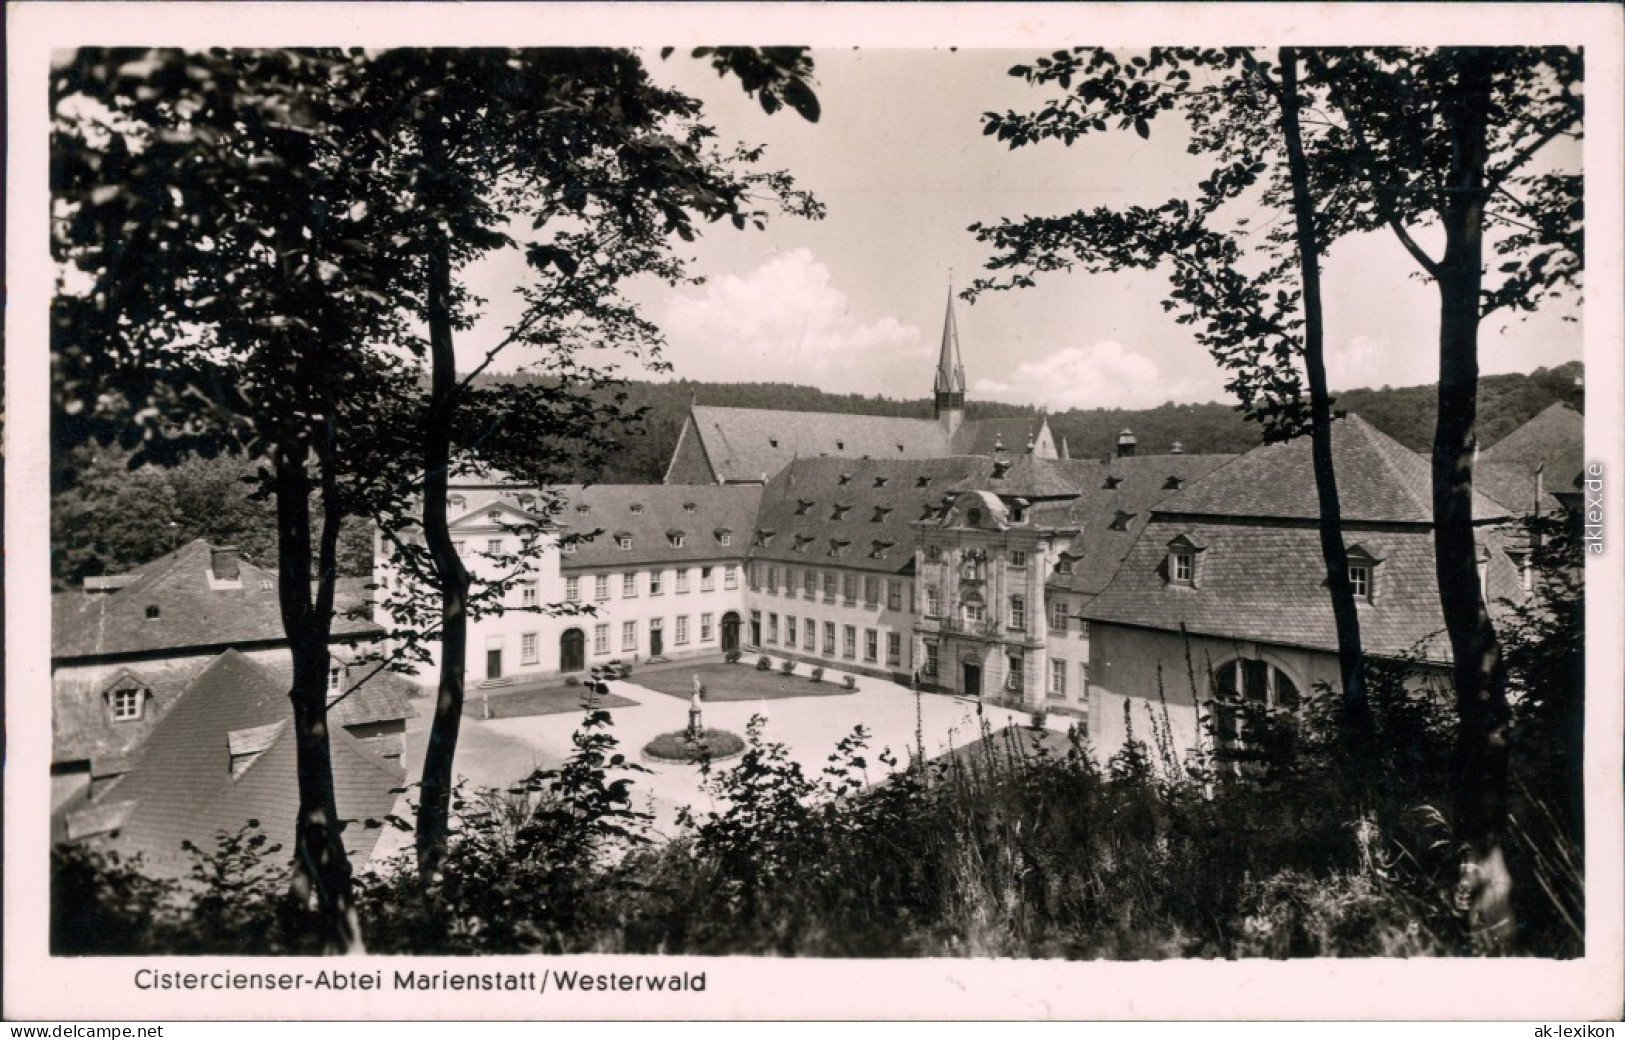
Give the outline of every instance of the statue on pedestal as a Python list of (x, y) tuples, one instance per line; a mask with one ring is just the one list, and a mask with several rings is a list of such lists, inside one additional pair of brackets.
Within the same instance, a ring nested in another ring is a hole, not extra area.
[(701, 717), (701, 703), (704, 687), (696, 673), (693, 677), (693, 692), (690, 703), (688, 732), (691, 739), (699, 739), (703, 733), (703, 729)]

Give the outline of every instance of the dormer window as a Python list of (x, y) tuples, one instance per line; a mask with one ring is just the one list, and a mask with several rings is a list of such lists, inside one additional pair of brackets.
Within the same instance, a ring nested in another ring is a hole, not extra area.
[(111, 716), (114, 721), (134, 721), (142, 718), (146, 691), (140, 686), (122, 686), (112, 690), (109, 695), (109, 701)]
[(852, 508), (848, 505), (836, 504), (833, 508), (831, 516), (831, 521), (839, 521), (844, 519), (845, 514)]
[(896, 444), (896, 448), (899, 453), (905, 453), (905, 446), (901, 443)]
[[(836, 443), (837, 450), (844, 450), (844, 440), (837, 440)], [(848, 478), (842, 479), (842, 483), (845, 483)]]
[(924, 488), (929, 486), (931, 478), (928, 476), (920, 476), (916, 478), (915, 488)]
[(685, 502), (682, 506), (683, 511), (686, 513), (692, 513), (696, 512), (697, 507), (695, 503), (691, 502)]
[(1109, 530), (1120, 531), (1127, 531), (1130, 523), (1137, 514), (1120, 510), (1115, 512), (1114, 518), (1109, 525)]
[(275, 586), (272, 580), (268, 578), (262, 578), (259, 582), (259, 587), (261, 591), (266, 591), (270, 590)]
[(890, 541), (883, 541), (877, 540), (872, 542), (872, 549), (869, 555), (871, 559), (884, 559), (889, 550), (897, 543)]
[(673, 530), (667, 532), (668, 541), (671, 548), (683, 548), (685, 543), (685, 532)]
[(590, 505), (586, 503), (581, 503), (576, 506), (576, 512), (579, 514), (586, 514), (590, 512)]
[(970, 526), (979, 526), (982, 521), (982, 510), (978, 507), (972, 507), (967, 510), (967, 521)]
[(838, 539), (831, 539), (829, 542), (829, 550), (828, 555), (832, 558), (839, 558), (843, 557), (850, 542), (846, 540)]
[(576, 542), (572, 539), (566, 539), (560, 543), (561, 552), (567, 555), (574, 554), (576, 550)]
[(1348, 577), (1354, 599), (1359, 602), (1374, 603), (1377, 597), (1377, 588), (1378, 564), (1382, 561), (1370, 549), (1362, 545), (1348, 547)]
[(771, 447), (775, 449), (779, 447), (779, 442), (777, 438), (770, 438), (769, 441)]
[(1069, 575), (1073, 573), (1074, 558), (1066, 553), (1063, 553), (1058, 556), (1054, 569), (1055, 574)]
[(1012, 463), (1006, 460), (1001, 460), (994, 463), (991, 475), (993, 479), (1001, 479), (1005, 477), (1011, 467)]
[(888, 478), (884, 476), (875, 476), (873, 486), (876, 488), (881, 488), (886, 486)]
[(1197, 544), (1185, 535), (1181, 534), (1168, 543), (1167, 571), (1166, 578), (1170, 585), (1193, 588), (1198, 586), (1199, 555), (1206, 547)]
[(327, 688), (327, 698), (330, 702), (342, 694), (346, 670), (343, 664), (333, 663), (329, 666)]
[(487, 512), (487, 521), (494, 524), (501, 522), (502, 518), (501, 510), (493, 509)]
[(813, 536), (796, 535), (794, 544), (791, 550), (798, 553), (804, 553), (806, 546), (814, 540)]
[(644, 510), (642, 503), (631, 503), (629, 507), (630, 511), (634, 514), (641, 514)]
[(1528, 548), (1514, 550), (1507, 550), (1507, 555), (1517, 570), (1520, 588), (1526, 592), (1532, 591), (1534, 583), (1534, 570), (1532, 556)]
[(852, 479), (852, 475), (848, 473), (840, 473), (838, 479), (838, 484), (842, 486), (849, 484)]
[(623, 550), (630, 550), (633, 546), (633, 539), (630, 534), (622, 533), (615, 536), (618, 549)]
[(884, 523), (887, 519), (892, 509), (888, 507), (876, 507), (870, 522), (874, 523)]
[(161, 614), (161, 608), (157, 605), (148, 605), (145, 609), (145, 618), (148, 620), (155, 620), (160, 618)]
[(757, 530), (754, 544), (757, 547), (768, 547), (775, 532), (771, 530)]
[(466, 508), (466, 499), (461, 495), (452, 495), (448, 497), (448, 505), (451, 510), (460, 510)]
[(719, 545), (726, 546), (731, 545), (732, 532), (727, 529), (717, 529), (714, 533)]
[(1184, 484), (1184, 479), (1176, 475), (1168, 477), (1163, 486), (1163, 490), (1179, 490), (1183, 488)]
[(1105, 478), (1103, 488), (1107, 490), (1116, 490), (1120, 485), (1122, 481), (1120, 477), (1114, 475), (1110, 475)]
[(807, 500), (798, 500), (795, 515), (806, 515), (815, 503), (815, 502)]

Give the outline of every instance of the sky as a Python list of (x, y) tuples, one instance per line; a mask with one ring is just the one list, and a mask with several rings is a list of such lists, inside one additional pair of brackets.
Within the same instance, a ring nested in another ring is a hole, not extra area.
[[(1187, 197), (1209, 169), (1187, 153), (1181, 121), (1159, 120), (1148, 141), (1127, 130), (1013, 150), (982, 134), (982, 112), (1036, 109), (1055, 92), (1008, 76), (1009, 66), (1036, 56), (1029, 50), (855, 49), (814, 51), (822, 118), (814, 125), (785, 110), (768, 117), (736, 84), (683, 53), (648, 60), (653, 77), (699, 98), (722, 139), (766, 144), (765, 165), (788, 170), (828, 208), (821, 222), (779, 217), (764, 231), (709, 227), (690, 251), (703, 286), (644, 286), (634, 295), (667, 336), (668, 378), (799, 382), (831, 391), (917, 397), (928, 394), (949, 293), (979, 276), (990, 253), (967, 229), (971, 223)], [(1164, 272), (1109, 274), (1053, 273), (1032, 287), (955, 303), (970, 396), (1049, 408), (1136, 407), (1226, 399), (1221, 371), (1161, 305), (1168, 288)], [(1329, 375), (1333, 388), (1429, 383), (1436, 379), (1437, 297), (1392, 235), (1384, 233), (1338, 244), (1324, 267)], [(1484, 374), (1530, 370), (1581, 357), (1581, 330), (1556, 311), (1484, 325), (1480, 355)], [(463, 342), (470, 360), (514, 311), (500, 299), (524, 272), (516, 256), (471, 271), (471, 280), (494, 304), (488, 320)]]

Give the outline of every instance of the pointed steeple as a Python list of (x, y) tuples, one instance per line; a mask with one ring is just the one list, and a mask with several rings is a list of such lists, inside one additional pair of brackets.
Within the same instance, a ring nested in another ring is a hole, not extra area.
[(939, 360), (933, 384), (935, 417), (947, 425), (951, 435), (963, 420), (966, 383), (961, 357), (953, 303), (953, 293), (950, 281), (947, 305)]

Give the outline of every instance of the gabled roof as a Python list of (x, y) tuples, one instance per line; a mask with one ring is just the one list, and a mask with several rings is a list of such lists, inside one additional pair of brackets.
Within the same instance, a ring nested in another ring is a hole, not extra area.
[[(123, 852), (143, 854), (146, 871), (161, 876), (183, 876), (190, 864), (180, 845), (184, 840), (210, 851), (219, 832), (235, 833), (253, 818), (271, 843), (283, 846), (277, 857), (291, 858), (298, 797), (296, 751), (291, 726), (276, 727), (292, 717), (286, 689), (271, 672), (233, 650), (216, 657), (157, 726), (128, 771), (90, 806), (74, 806), (56, 822), (70, 833), (85, 834), (108, 823), (108, 809), (117, 805), (117, 834), (104, 839)], [(381, 830), (363, 821), (380, 821), (393, 809), (405, 772), (372, 754), (339, 726), (329, 729), (339, 818), (353, 821), (344, 830), (345, 847), (357, 865), (366, 862)], [(257, 758), (237, 777), (232, 774), (232, 735), (237, 734), (239, 755), (251, 743)]]
[(1543, 511), (1558, 508), (1555, 494), (1574, 490), (1582, 479), (1584, 463), (1584, 419), (1579, 413), (1562, 402), (1556, 402), (1489, 448), (1482, 450), (1474, 467), (1475, 487), (1517, 513), (1527, 513), (1535, 508), (1537, 497), (1543, 496), (1538, 507)]
[(719, 481), (746, 482), (771, 478), (796, 458), (834, 457), (887, 459), (940, 457), (949, 454), (946, 428), (935, 420), (849, 414), (694, 406), (690, 417)]
[[(874, 460), (823, 458), (800, 459), (771, 480), (764, 489), (755, 530), (774, 532), (767, 545), (750, 547), (750, 558), (807, 567), (832, 566), (896, 574), (912, 566), (916, 534), (914, 522), (971, 474), (990, 470), (991, 460), (984, 457), (949, 457), (932, 459)], [(838, 559), (827, 556), (830, 538), (848, 542), (851, 549)], [(840, 521), (831, 519), (837, 505), (847, 506)], [(875, 556), (876, 542), (887, 543), (880, 556)], [(798, 512), (802, 502), (813, 503), (807, 510)]]
[[(1276, 519), (1317, 520), (1319, 510), (1309, 437), (1301, 437), (1291, 441), (1257, 447), (1158, 503), (1158, 512)], [(1351, 415), (1333, 424), (1333, 458), (1343, 520), (1426, 524), (1431, 523), (1431, 475), (1428, 462), (1358, 417)], [(1473, 512), (1476, 521), (1508, 517), (1507, 507), (1475, 492)]]
[[(565, 535), (588, 535), (601, 530), (597, 537), (576, 542), (572, 552), (560, 555), (560, 566), (565, 571), (596, 567), (691, 563), (742, 559), (763, 489), (756, 486), (671, 485), (594, 485), (562, 487), (563, 508), (551, 519)], [(631, 537), (632, 548), (620, 550), (614, 536), (618, 533)], [(730, 545), (722, 545), (718, 532), (732, 533)], [(680, 547), (672, 545), (674, 533), (682, 535)]]
[[(274, 573), (239, 559), (240, 587), (212, 587), (209, 578), (213, 546), (199, 539), (138, 568), (126, 585), (108, 593), (65, 592), (52, 595), (52, 657), (57, 661), (251, 644), (286, 642)], [(333, 637), (378, 638), (384, 631), (372, 622), (343, 616), (348, 603), (336, 604)], [(151, 607), (157, 607), (157, 617), (147, 616)]]

